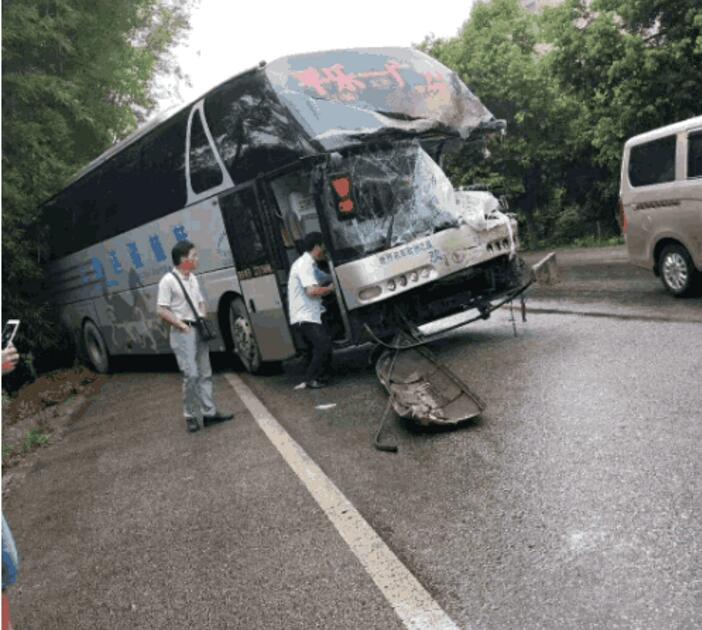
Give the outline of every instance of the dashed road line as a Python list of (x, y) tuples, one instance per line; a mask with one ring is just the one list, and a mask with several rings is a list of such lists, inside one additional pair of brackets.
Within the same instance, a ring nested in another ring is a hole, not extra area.
[(457, 630), (458, 626), (454, 623), (416, 578), (390, 549), (333, 482), (286, 431), (239, 376), (225, 373), (226, 378), (260, 427), (324, 512), (406, 627), (413, 630)]

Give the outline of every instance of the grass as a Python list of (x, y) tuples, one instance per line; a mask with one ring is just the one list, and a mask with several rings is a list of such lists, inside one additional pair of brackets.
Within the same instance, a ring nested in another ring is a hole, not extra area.
[(8, 459), (13, 455), (15, 451), (14, 447), (3, 443), (2, 448), (2, 461), (4, 462)]
[(3, 467), (8, 464), (17, 456), (22, 456), (50, 443), (50, 433), (40, 427), (36, 427), (27, 432), (21, 443), (10, 444), (4, 443), (2, 446), (2, 463)]
[(36, 428), (29, 431), (25, 437), (23, 444), (23, 452), (28, 452), (34, 449), (34, 448), (42, 446), (48, 443), (50, 438), (49, 434), (42, 432), (40, 429)]

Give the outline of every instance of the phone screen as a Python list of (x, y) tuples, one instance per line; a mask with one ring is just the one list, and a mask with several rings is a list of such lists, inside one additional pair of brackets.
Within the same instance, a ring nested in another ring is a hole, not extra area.
[(2, 349), (4, 350), (12, 341), (14, 337), (16, 331), (19, 325), (19, 320), (8, 320), (3, 328), (2, 333)]

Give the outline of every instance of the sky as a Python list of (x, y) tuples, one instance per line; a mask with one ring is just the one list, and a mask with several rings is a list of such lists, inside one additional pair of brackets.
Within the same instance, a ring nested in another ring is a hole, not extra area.
[(344, 4), (336, 0), (246, 0), (238, 2), (231, 0), (201, 0), (191, 15), (191, 30), (186, 41), (174, 51), (181, 70), (190, 77), (191, 86), (179, 85), (180, 97), (162, 100), (158, 109), (162, 111), (180, 103), (189, 102), (229, 77), (254, 66), (263, 60), (269, 62), (284, 55), (339, 48), (382, 46), (408, 46), (419, 43), (430, 33), (438, 37), (453, 37), (468, 17), (474, 0), (432, 0), (416, 3), (405, 0), (351, 0)]

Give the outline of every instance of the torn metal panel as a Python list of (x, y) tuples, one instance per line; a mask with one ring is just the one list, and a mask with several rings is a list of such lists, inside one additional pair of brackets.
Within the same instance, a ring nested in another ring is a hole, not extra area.
[(404, 48), (374, 48), (370, 49), (339, 50), (283, 57), (267, 65), (264, 71), (280, 99), (301, 123), (313, 141), (317, 141), (328, 151), (351, 145), (388, 132), (413, 135), (436, 131), (467, 138), (475, 129), (493, 123), (494, 117), (453, 71), (429, 56), (417, 50)]
[(491, 221), (499, 215), (499, 202), (496, 197), (489, 192), (483, 191), (471, 191), (459, 190), (455, 192), (455, 211), (461, 222), (467, 224), (473, 229), (479, 231), (483, 231), (489, 229)]
[[(412, 420), (421, 425), (453, 425), (477, 416), (486, 408), (486, 404), (454, 373), (444, 364), (437, 360), (431, 352), (422, 346), (404, 350), (385, 350), (376, 363), (376, 373), (380, 381), (388, 392), (392, 406), (399, 416)], [(395, 336), (392, 345), (408, 345), (417, 342), (412, 336), (401, 331)]]

